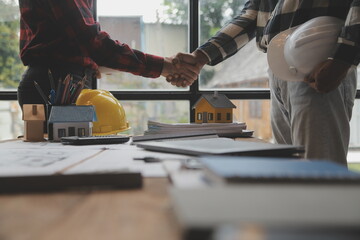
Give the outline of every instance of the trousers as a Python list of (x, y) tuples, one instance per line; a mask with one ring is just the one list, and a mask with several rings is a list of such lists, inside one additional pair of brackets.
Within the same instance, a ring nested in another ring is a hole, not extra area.
[(308, 85), (306, 82), (289, 82), (278, 79), (272, 74), (271, 70), (268, 71), (271, 96), (271, 125), (275, 142), (285, 144), (301, 145), (305, 147), (304, 158), (308, 159), (329, 160), (343, 165), (347, 165), (347, 156), (350, 134), (350, 123), (356, 93), (357, 79), (357, 71), (355, 67), (352, 67), (338, 88), (328, 93), (319, 93)]

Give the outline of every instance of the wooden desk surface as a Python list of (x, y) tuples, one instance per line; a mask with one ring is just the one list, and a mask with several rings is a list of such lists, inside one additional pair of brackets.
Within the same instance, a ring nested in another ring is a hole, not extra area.
[(0, 195), (0, 240), (27, 240), (31, 239), (42, 240), (86, 239), (87, 240), (97, 239), (152, 240), (173, 240), (180, 239), (180, 232), (173, 214), (167, 189), (170, 181), (166, 178), (144, 178), (144, 185), (142, 189), (136, 190), (105, 190), (82, 192), (66, 192), (8, 195)]

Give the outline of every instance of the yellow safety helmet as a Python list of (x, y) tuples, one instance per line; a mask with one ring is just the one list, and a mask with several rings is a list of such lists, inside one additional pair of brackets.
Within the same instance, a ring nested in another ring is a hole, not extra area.
[(83, 89), (80, 94), (76, 102), (76, 105), (94, 105), (97, 117), (97, 122), (93, 122), (93, 135), (107, 135), (114, 134), (130, 129), (129, 124), (126, 118), (125, 111), (123, 107), (120, 103), (109, 91), (96, 89)]

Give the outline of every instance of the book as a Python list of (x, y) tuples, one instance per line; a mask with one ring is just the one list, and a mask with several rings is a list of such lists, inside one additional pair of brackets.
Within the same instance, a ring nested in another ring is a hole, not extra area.
[(169, 134), (182, 132), (180, 133), (203, 132), (214, 131), (218, 136), (223, 137), (251, 137), (254, 131), (246, 129), (246, 124), (242, 122), (228, 123), (200, 123), (202, 124), (196, 123), (174, 123), (170, 124), (157, 122), (153, 121), (148, 121), (148, 130), (144, 131), (144, 135)]
[(254, 182), (261, 183), (273, 183), (275, 182), (282, 183), (301, 182), (299, 183), (312, 182), (337, 183), (345, 182), (348, 183), (360, 183), (360, 173), (354, 172), (349, 170), (344, 166), (329, 161), (321, 160), (302, 160), (290, 158), (286, 158), (280, 159), (276, 158), (254, 157), (207, 156), (199, 159), (203, 167), (205, 179), (213, 183), (250, 183)]
[(137, 144), (137, 147), (143, 148), (147, 150), (174, 153), (197, 156), (206, 155), (234, 155), (257, 156), (289, 157), (298, 155), (304, 152), (304, 148), (302, 146), (298, 146), (282, 144), (277, 144), (247, 141), (238, 141), (228, 138), (220, 138), (199, 139), (189, 140), (168, 141), (156, 142), (158, 141), (141, 142)]
[[(259, 229), (256, 227), (273, 227), (278, 230), (288, 230), (294, 226), (298, 231), (302, 229), (315, 229), (319, 228), (328, 231), (339, 227), (345, 235), (344, 230), (356, 229), (359, 234), (360, 224), (360, 212), (359, 208), (360, 198), (360, 186), (352, 184), (251, 184), (242, 184), (240, 185), (233, 185), (217, 186), (205, 188), (200, 187), (196, 188), (183, 188), (173, 187), (169, 189), (172, 204), (176, 218), (183, 229), (196, 229), (200, 230), (209, 229), (226, 224), (248, 226), (254, 226), (253, 231)], [(280, 237), (278, 236), (270, 239), (292, 239), (294, 238)], [(316, 238), (311, 239), (348, 239), (346, 238)], [(309, 239), (305, 237), (295, 239)]]

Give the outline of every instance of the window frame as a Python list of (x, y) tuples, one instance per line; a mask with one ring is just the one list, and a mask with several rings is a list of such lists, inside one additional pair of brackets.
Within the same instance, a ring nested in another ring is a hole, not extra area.
[[(211, 93), (214, 91), (224, 94), (230, 99), (239, 100), (248, 100), (252, 99), (257, 100), (270, 100), (270, 89), (259, 89), (227, 90), (215, 89), (211, 91), (200, 90), (199, 87), (198, 81), (195, 81), (193, 85), (186, 91), (110, 91), (118, 100), (136, 101), (153, 100), (182, 100), (189, 101), (190, 122), (195, 122), (195, 110), (191, 108), (195, 104), (202, 94)], [(194, 51), (199, 45), (199, 0), (189, 0), (189, 48), (190, 52)], [(17, 91), (0, 91), (0, 100), (10, 101), (11, 100), (17, 100)], [(97, 15), (96, 11), (97, 7), (97, 0), (94, 0), (95, 7), (94, 14), (95, 19), (97, 19)], [(360, 89), (357, 89), (356, 98), (360, 100)], [(94, 79), (93, 85), (96, 89), (96, 79)]]

